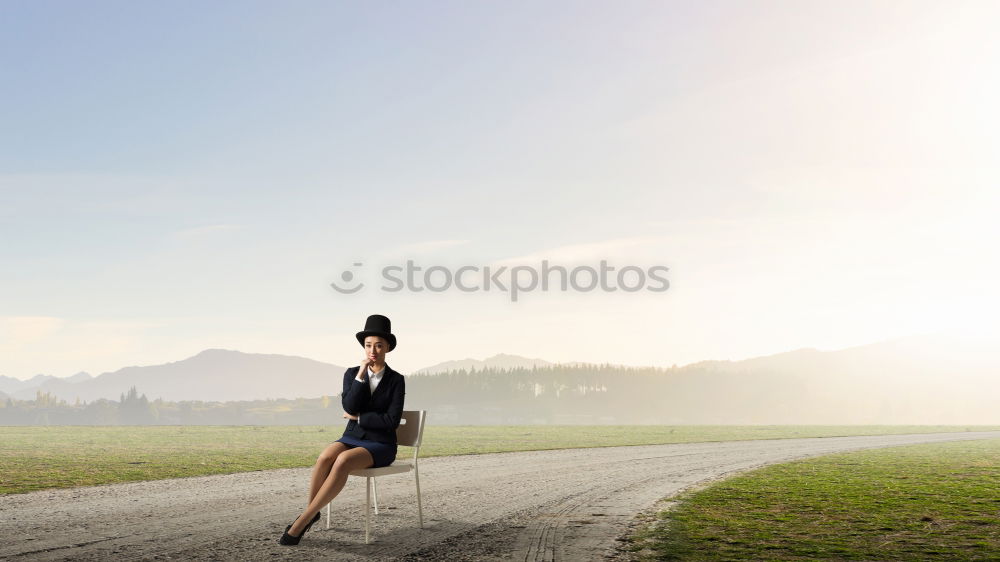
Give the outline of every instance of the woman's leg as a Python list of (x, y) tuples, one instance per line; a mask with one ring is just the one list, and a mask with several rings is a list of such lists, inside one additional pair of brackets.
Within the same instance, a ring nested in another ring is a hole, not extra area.
[(306, 525), (322, 508), (336, 497), (343, 488), (351, 471), (374, 466), (374, 461), (370, 453), (362, 447), (355, 447), (339, 454), (327, 478), (323, 483), (316, 496), (287, 532), (294, 536), (300, 536)]
[(307, 502), (307, 506), (314, 499), (322, 484), (327, 478), (338, 456), (343, 452), (350, 448), (341, 442), (335, 442), (327, 447), (318, 457), (312, 471), (309, 496)]

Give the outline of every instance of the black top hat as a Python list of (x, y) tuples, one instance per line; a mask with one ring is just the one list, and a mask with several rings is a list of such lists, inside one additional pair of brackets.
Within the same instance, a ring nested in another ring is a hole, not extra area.
[(396, 346), (396, 337), (391, 332), (391, 323), (389, 318), (384, 315), (371, 315), (367, 318), (364, 330), (357, 333), (356, 336), (360, 344), (364, 347), (364, 341), (367, 336), (378, 336), (387, 340), (389, 345), (389, 351), (393, 350)]

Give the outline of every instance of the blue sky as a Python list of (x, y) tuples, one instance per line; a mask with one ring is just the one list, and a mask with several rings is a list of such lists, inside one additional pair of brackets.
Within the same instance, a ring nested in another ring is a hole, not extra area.
[[(0, 66), (3, 70), (0, 150), (0, 374), (25, 378), (37, 373), (65, 375), (177, 360), (209, 347), (302, 355), (343, 365), (358, 363), (352, 336), (371, 312), (389, 315), (402, 334), (393, 365), (405, 371), (448, 359), (515, 353), (555, 360), (667, 365), (712, 358), (739, 358), (803, 347), (835, 348), (935, 330), (987, 331), (981, 317), (998, 305), (989, 281), (999, 273), (990, 241), (996, 238), (998, 89), (995, 73), (1000, 44), (989, 27), (999, 10), (990, 2), (774, 2), (350, 3), (340, 2), (250, 3), (20, 2), (0, 5)], [(412, 257), (426, 264), (536, 263), (547, 256), (552, 261), (669, 266), (672, 289), (662, 294), (532, 294), (515, 304), (496, 294), (334, 294), (327, 285), (354, 262), (390, 265)]]

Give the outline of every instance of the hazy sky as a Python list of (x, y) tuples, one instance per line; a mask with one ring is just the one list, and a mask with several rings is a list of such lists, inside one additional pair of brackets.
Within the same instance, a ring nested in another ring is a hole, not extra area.
[[(831, 349), (931, 331), (977, 334), (991, 330), (1000, 310), (996, 287), (1000, 164), (1000, 71), (997, 2), (573, 2), (2, 2), (0, 11), (0, 374), (24, 379), (40, 372), (59, 376), (180, 360), (209, 347), (299, 355), (343, 365), (357, 365), (362, 352), (353, 335), (373, 312), (389, 316), (400, 341), (388, 362), (404, 373), (439, 361), (511, 353), (548, 359), (666, 366), (706, 359), (736, 359), (806, 347)], [(514, 301), (499, 291), (383, 292), (376, 272), (409, 259), (421, 266), (560, 265), (669, 266), (667, 292), (527, 292)], [(329, 287), (347, 269), (368, 280), (362, 292), (345, 296)]]

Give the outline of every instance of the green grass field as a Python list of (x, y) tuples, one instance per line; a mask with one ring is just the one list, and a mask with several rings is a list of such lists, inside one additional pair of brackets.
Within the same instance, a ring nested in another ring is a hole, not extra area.
[[(44, 489), (296, 467), (311, 466), (322, 449), (342, 435), (342, 427), (307, 426), (0, 426), (0, 494), (21, 493)], [(420, 457), (495, 452), (626, 445), (879, 434), (995, 430), (1000, 426), (460, 426), (427, 426)], [(400, 447), (399, 456), (409, 454), (412, 449)]]
[(1000, 560), (1000, 439), (913, 445), (827, 455), (762, 468), (669, 498), (677, 504), (660, 512), (631, 537), (630, 549), (642, 560)]

